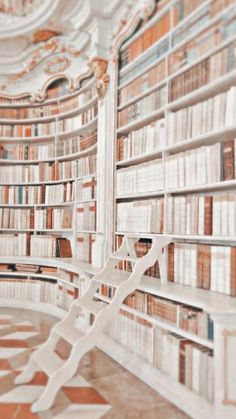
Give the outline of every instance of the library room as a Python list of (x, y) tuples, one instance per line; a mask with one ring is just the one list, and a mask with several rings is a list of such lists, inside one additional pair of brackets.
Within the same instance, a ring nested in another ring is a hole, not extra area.
[(236, 419), (236, 0), (0, 0), (0, 419)]

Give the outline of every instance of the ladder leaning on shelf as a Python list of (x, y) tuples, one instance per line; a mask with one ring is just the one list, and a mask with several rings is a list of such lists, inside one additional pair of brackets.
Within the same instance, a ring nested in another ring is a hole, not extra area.
[[(55, 396), (60, 389), (67, 381), (73, 377), (77, 370), (80, 361), (84, 354), (96, 345), (101, 334), (105, 327), (119, 311), (121, 305), (126, 297), (137, 289), (144, 272), (158, 260), (159, 264), (161, 279), (166, 276), (166, 265), (163, 253), (164, 247), (168, 245), (171, 240), (170, 237), (162, 236), (152, 238), (152, 245), (149, 251), (144, 257), (137, 258), (134, 245), (143, 236), (139, 236), (126, 235), (120, 248), (110, 256), (108, 258), (103, 269), (97, 274), (95, 274), (87, 290), (84, 295), (73, 302), (69, 312), (65, 319), (57, 323), (52, 329), (48, 340), (32, 354), (28, 363), (22, 373), (16, 378), (15, 383), (20, 384), (31, 381), (36, 371), (42, 370), (48, 375), (49, 379), (41, 396), (32, 406), (32, 412), (37, 412), (47, 410), (52, 406)], [(75, 325), (77, 317), (82, 315), (84, 310), (95, 315), (94, 323), (84, 335)], [(116, 288), (115, 296), (107, 303), (99, 301), (96, 293), (101, 283)], [(54, 351), (56, 344), (61, 337), (72, 345), (72, 349), (67, 360), (62, 360)], [(127, 272), (115, 269), (117, 264), (120, 260), (126, 260), (131, 262), (132, 266), (132, 272)]]

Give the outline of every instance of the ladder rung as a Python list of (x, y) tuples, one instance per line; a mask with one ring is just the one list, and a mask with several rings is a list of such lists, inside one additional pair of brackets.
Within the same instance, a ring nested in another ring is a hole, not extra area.
[(75, 304), (84, 309), (85, 309), (91, 313), (95, 315), (96, 315), (105, 308), (107, 307), (107, 304), (103, 302), (99, 301), (95, 301), (91, 300), (92, 301), (86, 301), (86, 302), (82, 300), (78, 300)]
[(85, 335), (78, 329), (74, 326), (67, 323), (63, 323), (63, 321), (62, 321), (55, 326), (53, 330), (61, 337), (71, 344), (72, 345), (76, 343), (76, 341), (77, 341)]
[(139, 258), (134, 256), (122, 255), (117, 255), (116, 254), (109, 256), (113, 259), (122, 260), (126, 261), (135, 262), (135, 263), (142, 259), (143, 258)]
[(50, 376), (61, 368), (65, 362), (65, 360), (62, 360), (53, 350), (53, 352), (46, 350), (48, 351), (46, 351), (42, 349), (40, 350), (35, 352), (35, 358), (37, 362), (43, 371), (50, 377)]
[(129, 272), (116, 269), (117, 270), (112, 271), (110, 276), (108, 277), (101, 277), (103, 276), (96, 278), (95, 276), (94, 280), (99, 283), (108, 285), (117, 288), (124, 282), (128, 279), (132, 272)]

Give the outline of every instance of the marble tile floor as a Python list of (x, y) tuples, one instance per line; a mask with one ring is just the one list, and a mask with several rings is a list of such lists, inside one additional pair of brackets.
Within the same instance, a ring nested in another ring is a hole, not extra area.
[[(49, 411), (36, 414), (31, 413), (30, 406), (40, 395), (47, 380), (47, 376), (42, 372), (37, 372), (33, 380), (27, 385), (14, 386), (14, 379), (26, 363), (32, 351), (46, 339), (54, 323), (58, 321), (55, 317), (35, 311), (1, 308), (0, 313), (0, 419), (96, 419), (100, 418), (107, 419), (188, 419), (186, 415), (101, 351), (95, 348), (83, 357), (78, 372), (74, 378), (68, 382), (58, 394), (54, 405)], [(68, 356), (69, 349), (64, 341), (60, 341), (56, 350), (62, 358)]]

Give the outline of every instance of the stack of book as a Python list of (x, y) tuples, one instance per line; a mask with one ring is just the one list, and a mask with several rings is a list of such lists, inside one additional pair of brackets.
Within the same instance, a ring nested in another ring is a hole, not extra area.
[(161, 160), (153, 160), (153, 161), (121, 169), (117, 173), (117, 196), (121, 196), (131, 194), (143, 194), (149, 192), (160, 190), (163, 188), (163, 177), (162, 164)]
[(173, 333), (168, 332), (162, 328), (156, 327), (154, 337), (154, 366), (168, 375), (175, 381), (179, 382), (184, 385), (189, 389), (197, 393), (210, 402), (213, 402), (214, 386), (214, 364), (213, 351), (201, 345), (195, 343), (183, 337)]
[(166, 76), (166, 68), (165, 61), (163, 60), (145, 73), (141, 76), (137, 78), (124, 87), (120, 89), (119, 94), (119, 104), (122, 105), (127, 102), (131, 99), (135, 97), (144, 92), (148, 89), (154, 86), (163, 80)]
[(71, 229), (72, 227), (72, 208), (68, 207), (64, 207), (66, 208), (54, 208), (36, 209), (35, 212), (35, 219), (34, 221), (36, 230), (52, 229), (56, 230)]
[(0, 144), (0, 159), (11, 160), (43, 160), (54, 157), (55, 153), (55, 147), (53, 143), (47, 144), (11, 144), (5, 143), (7, 144)]
[(236, 98), (236, 86), (232, 86), (229, 90), (225, 92), (212, 97), (206, 100), (193, 105), (168, 114), (168, 126), (167, 145), (170, 145), (181, 142), (188, 139), (200, 136), (209, 132), (220, 130), (226, 127), (229, 127), (235, 124)]
[(145, 154), (149, 154), (155, 151), (159, 150), (163, 148), (165, 144), (165, 119), (160, 119), (140, 129), (133, 131), (131, 131), (127, 137), (124, 136), (118, 137), (117, 144), (117, 160), (125, 160), (137, 156)]
[(0, 186), (0, 204), (7, 204), (11, 205), (18, 204), (57, 204), (62, 203), (69, 202), (73, 201), (74, 197), (74, 182), (67, 182), (67, 183), (52, 185), (28, 186), (18, 185), (20, 186)]
[(56, 155), (57, 157), (69, 155), (84, 151), (85, 150), (91, 147), (96, 144), (97, 140), (97, 133), (96, 131), (92, 131), (92, 132), (81, 135), (77, 137), (64, 138), (60, 138), (57, 142), (56, 151)]
[(193, 195), (169, 197), (167, 199), (167, 221), (166, 230), (168, 234), (199, 235), (228, 236), (234, 237), (236, 234), (236, 197), (235, 193), (230, 193), (220, 194), (218, 193), (213, 195)]
[(170, 101), (176, 100), (184, 96), (214, 80), (235, 69), (236, 57), (235, 46), (235, 42), (232, 42), (231, 44), (200, 63), (195, 65), (191, 69), (187, 70), (182, 74), (178, 76), (171, 81), (170, 92), (169, 97)]
[(91, 155), (81, 158), (80, 159), (75, 161), (75, 166), (76, 176), (79, 177), (87, 176), (95, 173), (96, 172), (96, 168), (97, 158), (96, 154), (91, 154)]
[(165, 85), (164, 87), (160, 88), (154, 92), (148, 95), (120, 111), (118, 113), (118, 127), (121, 127), (142, 117), (152, 112), (161, 108), (166, 104), (167, 100), (167, 89)]
[(30, 238), (29, 234), (25, 233), (18, 233), (17, 235), (9, 234), (0, 234), (0, 255), (3, 256), (28, 256), (30, 251), (29, 248)]
[(208, 184), (222, 181), (221, 154), (221, 143), (217, 143), (210, 146), (203, 146), (196, 149), (190, 150), (176, 154), (171, 155), (166, 157), (164, 162), (165, 178), (165, 189), (177, 188), (181, 188), (189, 186)]
[(121, 232), (133, 232), (156, 233), (163, 233), (163, 211), (164, 203), (163, 198), (160, 199), (155, 199), (143, 200), (131, 202), (123, 202), (117, 204), (117, 230)]

